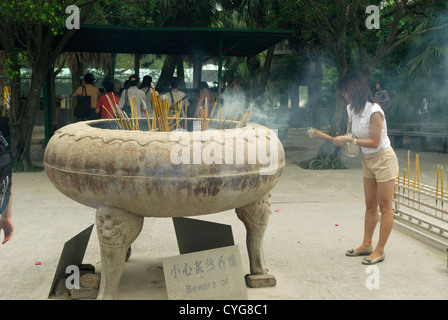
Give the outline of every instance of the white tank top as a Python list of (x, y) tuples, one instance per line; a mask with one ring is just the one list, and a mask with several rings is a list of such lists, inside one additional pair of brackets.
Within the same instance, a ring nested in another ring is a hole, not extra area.
[(349, 105), (347, 105), (347, 109), (348, 115), (352, 120), (352, 131), (358, 139), (370, 139), (370, 121), (372, 114), (377, 112), (381, 113), (383, 120), (381, 136), (381, 140), (378, 148), (367, 148), (361, 147), (362, 153), (367, 154), (371, 154), (377, 152), (390, 146), (390, 140), (387, 134), (387, 126), (385, 117), (384, 113), (382, 109), (378, 104), (367, 101), (364, 110), (360, 114), (356, 115)]

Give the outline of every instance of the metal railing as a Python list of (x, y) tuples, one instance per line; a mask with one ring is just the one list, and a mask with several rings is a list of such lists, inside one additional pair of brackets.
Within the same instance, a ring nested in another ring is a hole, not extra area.
[(397, 179), (395, 184), (394, 205), (395, 220), (401, 223), (401, 225), (419, 233), (419, 235), (445, 249), (448, 248), (448, 203), (447, 194), (444, 194), (443, 187), (441, 188), (418, 183), (412, 180)]

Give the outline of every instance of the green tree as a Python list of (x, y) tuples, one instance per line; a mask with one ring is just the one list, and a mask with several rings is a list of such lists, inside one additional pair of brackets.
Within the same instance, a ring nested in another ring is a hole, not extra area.
[[(225, 10), (227, 10), (227, 18), (226, 20), (231, 28), (247, 28), (264, 29), (268, 27), (268, 18), (271, 7), (271, 1), (261, 0), (224, 0), (220, 2)], [(244, 69), (256, 68), (258, 77), (254, 79), (251, 79), (251, 97), (262, 97), (264, 94), (269, 81), (271, 68), (274, 55), (275, 45), (267, 49), (266, 54), (261, 57), (255, 57), (249, 62), (252, 66), (248, 65), (248, 59), (240, 59), (242, 65), (237, 68)], [(237, 70), (237, 74), (242, 72)]]
[[(7, 57), (6, 62), (9, 67), (12, 84), (12, 101), (10, 113), (11, 148), (17, 167), (26, 171), (31, 170), (32, 166), (30, 156), (30, 149), (32, 133), (40, 104), (40, 96), (45, 77), (74, 31), (65, 29), (66, 14), (65, 10), (68, 5), (75, 4), (84, 9), (80, 19), (84, 19), (85, 15), (92, 5), (92, 1), (54, 1), (34, 0), (24, 0), (22, 1), (0, 1), (0, 8), (0, 43)], [(29, 96), (24, 103), (20, 103), (19, 82), (19, 71), (20, 65), (18, 51), (25, 57), (32, 70)]]
[[(216, 2), (211, 0), (159, 0), (156, 11), (154, 9), (153, 16), (154, 24), (159, 27), (209, 27), (215, 23), (217, 11)], [(157, 87), (167, 87), (177, 67), (178, 77), (182, 80), (184, 76), (183, 73), (183, 65), (184, 57), (181, 55), (167, 55), (165, 58), (161, 73), (157, 83)]]
[[(414, 123), (419, 120), (426, 120), (430, 122), (446, 122), (448, 111), (446, 102), (448, 99), (448, 83), (446, 75), (448, 71), (448, 37), (445, 30), (442, 29), (438, 30), (434, 30), (405, 42), (398, 47), (397, 54), (394, 54), (390, 63), (397, 63), (396, 60), (402, 61), (402, 69), (396, 85), (393, 89), (397, 94), (392, 100), (387, 111), (387, 116), (390, 123)], [(431, 18), (421, 19), (421, 24), (415, 29), (420, 30), (429, 28), (435, 25), (442, 25), (446, 23), (448, 19), (444, 10), (434, 10), (440, 14), (436, 14)], [(426, 100), (428, 107), (428, 113), (424, 115), (423, 104), (423, 99)]]
[[(154, 1), (142, 1), (132, 2), (125, 0), (112, 0), (108, 1), (94, 0), (30, 0), (12, 1), (0, 0), (0, 45), (5, 53), (5, 60), (12, 87), (12, 100), (10, 113), (11, 147), (17, 169), (27, 171), (33, 169), (30, 157), (30, 149), (32, 134), (37, 114), (40, 107), (40, 97), (45, 79), (64, 47), (76, 30), (66, 28), (66, 21), (69, 15), (65, 12), (68, 5), (75, 5), (79, 8), (80, 16), (80, 23), (109, 23), (118, 24), (127, 23), (131, 25), (137, 23), (152, 24), (151, 15), (142, 14), (150, 11), (154, 6)], [(22, 57), (31, 68), (31, 81), (29, 95), (23, 103), (20, 102), (20, 70)]]

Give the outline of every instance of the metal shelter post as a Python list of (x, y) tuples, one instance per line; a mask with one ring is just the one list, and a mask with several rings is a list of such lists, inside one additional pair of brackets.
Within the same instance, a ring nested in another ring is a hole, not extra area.
[(223, 61), (222, 57), (223, 49), (223, 36), (221, 32), (219, 35), (219, 44), (218, 63), (218, 92), (217, 105), (220, 106), (221, 104), (221, 99), (222, 81), (222, 63)]
[(50, 80), (51, 76), (49, 71), (45, 78), (44, 84), (43, 87), (43, 105), (44, 117), (45, 139), (45, 145), (47, 144), (51, 136), (51, 115), (50, 98), (51, 94), (50, 89)]

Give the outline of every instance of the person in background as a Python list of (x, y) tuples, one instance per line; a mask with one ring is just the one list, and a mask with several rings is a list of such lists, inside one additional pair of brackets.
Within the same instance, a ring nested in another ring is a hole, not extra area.
[[(84, 75), (84, 80), (87, 96), (91, 96), (90, 103), (90, 108), (89, 113), (85, 120), (91, 120), (98, 119), (98, 116), (96, 112), (96, 108), (100, 93), (99, 89), (95, 86), (94, 85), (95, 80), (93, 75), (90, 73), (88, 73)], [(74, 97), (81, 96), (83, 93), (83, 86), (80, 86), (73, 92), (71, 96)]]
[(12, 219), (12, 187), (11, 185), (11, 190), (10, 197), (8, 203), (8, 204), (4, 210), (0, 215), (0, 231), (3, 230), (4, 234), (4, 239), (1, 244), (4, 244), (9, 241), (12, 237), (14, 232), (14, 225)]
[(114, 94), (115, 92), (116, 96), (120, 96), (121, 92), (121, 85), (122, 85), (120, 81), (118, 79), (114, 79), (113, 82), (114, 90)]
[[(340, 92), (347, 102), (347, 109), (349, 120), (351, 119), (352, 131), (357, 138), (352, 138), (348, 136), (338, 136), (333, 139), (333, 144), (341, 147), (348, 143), (360, 145), (362, 153), (362, 160), (365, 203), (366, 207), (364, 225), (364, 234), (361, 246), (356, 249), (351, 249), (346, 252), (347, 256), (369, 255), (361, 263), (366, 264), (374, 264), (384, 260), (385, 256), (385, 247), (393, 226), (394, 217), (393, 208), (393, 203), (395, 180), (398, 176), (399, 170), (398, 161), (387, 134), (387, 126), (384, 111), (374, 100), (366, 80), (360, 74), (348, 74), (340, 82)], [(378, 206), (381, 211), (381, 221), (379, 239), (374, 251), (372, 244), (373, 236), (379, 217)]]
[(3, 245), (7, 242), (12, 238), (14, 231), (14, 225), (12, 219), (12, 166), (13, 158), (11, 153), (8, 149), (8, 144), (4, 137), (0, 131), (0, 156), (1, 154), (0, 169), (1, 174), (0, 181), (0, 233), (2, 229), (4, 233), (4, 239), (2, 243)]
[(146, 95), (149, 91), (150, 91), (152, 82), (152, 77), (147, 75), (145, 76), (144, 76), (141, 84), (140, 85), (140, 90), (144, 91)]
[(195, 117), (199, 118), (202, 112), (207, 109), (207, 116), (210, 116), (212, 110), (215, 102), (215, 98), (213, 94), (209, 88), (207, 82), (203, 82), (205, 81), (199, 83), (198, 88), (199, 88), (199, 92), (198, 101), (196, 106)]
[(129, 89), (130, 85), (130, 81), (129, 80), (125, 80), (125, 81), (122, 88), (121, 87), (119, 95), (121, 96), (122, 92), (127, 89)]
[(149, 113), (152, 114), (152, 108), (153, 110), (152, 103), (152, 95), (151, 97), (152, 92), (151, 88), (153, 87), (152, 78), (151, 76), (146, 75), (145, 77), (144, 75), (142, 82), (140, 86), (140, 90), (141, 90), (145, 93), (146, 97), (146, 102), (148, 110)]
[(418, 112), (420, 116), (424, 117), (428, 115), (428, 106), (427, 99), (425, 98), (423, 98), (422, 108), (419, 108), (419, 112)]
[(382, 83), (381, 82), (377, 82), (376, 85), (376, 91), (374, 97), (374, 98), (376, 101), (382, 108), (384, 110), (386, 109), (390, 101), (391, 100), (387, 91), (383, 89)]
[(179, 90), (179, 81), (177, 77), (173, 77), (170, 83), (171, 90), (166, 94), (165, 94), (163, 99), (167, 100), (169, 111), (170, 109), (170, 115), (180, 111), (182, 117), (186, 116), (187, 112), (187, 108), (191, 105), (190, 104), (186, 95), (183, 91)]
[(101, 115), (101, 119), (115, 118), (116, 116), (118, 106), (119, 102), (119, 97), (115, 95), (113, 82), (105, 81), (103, 84), (105, 94), (100, 97), (97, 104), (96, 109), (96, 113)]
[[(137, 87), (139, 83), (139, 78), (132, 74), (129, 78), (129, 82), (130, 86), (129, 89), (124, 89), (121, 95), (119, 102), (119, 106), (122, 111), (124, 111), (129, 118), (134, 117), (141, 118), (146, 110), (146, 96), (144, 92)], [(131, 100), (132, 98), (134, 110), (131, 109)]]

